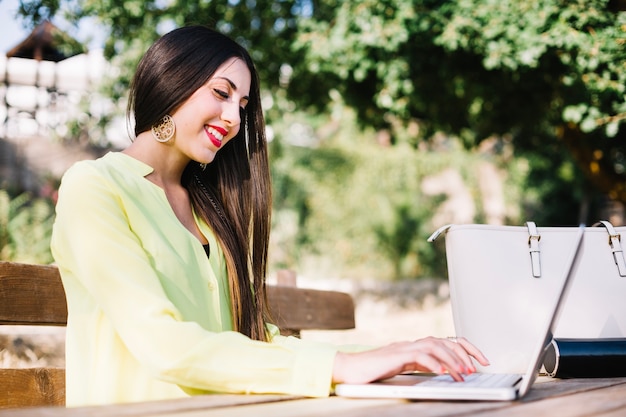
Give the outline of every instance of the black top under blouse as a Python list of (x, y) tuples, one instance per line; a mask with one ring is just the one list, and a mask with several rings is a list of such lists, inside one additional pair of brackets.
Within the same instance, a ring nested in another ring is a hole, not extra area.
[(203, 247), (208, 258), (209, 256), (210, 258), (210, 245), (208, 244), (204, 244)]

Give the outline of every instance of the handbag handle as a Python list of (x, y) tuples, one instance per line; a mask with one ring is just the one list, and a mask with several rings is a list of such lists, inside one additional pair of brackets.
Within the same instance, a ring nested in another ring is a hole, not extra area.
[(525, 223), (528, 230), (529, 235), (528, 240), (529, 251), (531, 259), (531, 265), (532, 269), (533, 277), (538, 278), (541, 276), (540, 251), (539, 246), (539, 242), (541, 238), (541, 235), (539, 235), (535, 222), (529, 221)]
[(607, 221), (603, 220), (594, 224), (593, 226), (604, 226), (607, 230), (609, 237), (608, 242), (612, 252), (615, 263), (616, 263), (619, 274), (622, 277), (626, 277), (626, 263), (624, 259), (623, 251), (621, 245), (621, 235), (616, 231), (611, 223)]
[[(623, 250), (621, 244), (621, 236), (609, 221), (602, 220), (594, 224), (593, 227), (602, 226), (608, 231), (608, 240), (620, 277), (626, 277), (626, 263)], [(529, 221), (525, 223), (528, 230), (528, 244), (531, 261), (532, 271), (533, 277), (537, 278), (541, 277), (540, 249), (539, 244), (541, 237), (535, 222)], [(440, 235), (448, 231), (454, 224), (447, 224), (437, 229), (428, 239), (428, 242), (433, 242)]]
[[(614, 260), (617, 266), (618, 272), (621, 277), (626, 277), (626, 263), (621, 244), (621, 236), (614, 228), (610, 222), (603, 220), (594, 224), (593, 226), (604, 226), (608, 233), (608, 242), (612, 252)], [(539, 243), (541, 237), (534, 222), (530, 221), (525, 223), (529, 233), (528, 243), (531, 261), (533, 276), (537, 278), (541, 276), (540, 254)]]

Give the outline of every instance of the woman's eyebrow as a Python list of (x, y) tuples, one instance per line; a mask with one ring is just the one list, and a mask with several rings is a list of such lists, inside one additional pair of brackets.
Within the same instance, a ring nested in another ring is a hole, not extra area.
[[(220, 77), (218, 76), (214, 78), (217, 79), (221, 79), (226, 81), (234, 91), (237, 91), (237, 87), (235, 83), (233, 81), (226, 77)], [(242, 97), (244, 100), (249, 101), (249, 96), (245, 95), (247, 96)]]

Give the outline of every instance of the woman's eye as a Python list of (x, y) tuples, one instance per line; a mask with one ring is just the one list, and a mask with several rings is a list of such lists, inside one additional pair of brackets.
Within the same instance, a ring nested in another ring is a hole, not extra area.
[(214, 89), (214, 92), (220, 97), (224, 99), (228, 99), (229, 98), (229, 94), (228, 93), (218, 89)]

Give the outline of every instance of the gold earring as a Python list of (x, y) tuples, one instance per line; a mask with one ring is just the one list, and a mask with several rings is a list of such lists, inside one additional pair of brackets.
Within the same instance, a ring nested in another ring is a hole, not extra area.
[(174, 135), (175, 131), (175, 124), (173, 118), (169, 115), (166, 114), (156, 125), (152, 126), (151, 130), (152, 134), (156, 141), (161, 143), (165, 143), (171, 140)]

